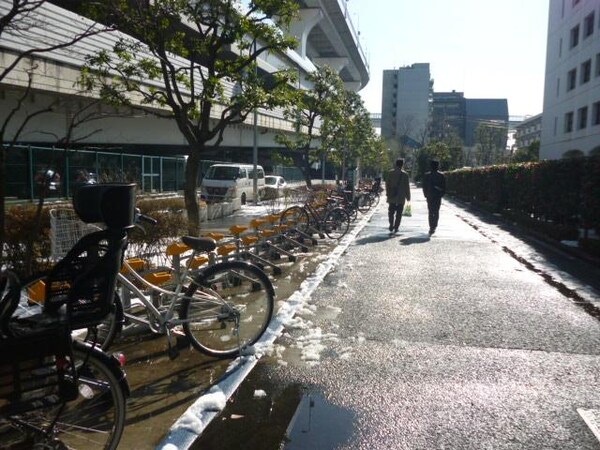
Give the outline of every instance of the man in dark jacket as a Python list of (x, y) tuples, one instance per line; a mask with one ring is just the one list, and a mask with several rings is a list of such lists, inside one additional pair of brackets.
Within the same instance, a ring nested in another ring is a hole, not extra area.
[(397, 232), (401, 221), (405, 201), (410, 201), (410, 192), (409, 177), (407, 173), (403, 170), (404, 160), (400, 158), (396, 160), (395, 168), (385, 173), (386, 192), (388, 205), (389, 231)]
[(426, 198), (428, 207), (429, 233), (430, 235), (434, 234), (438, 225), (439, 216), (439, 212), (443, 195), (445, 194), (446, 186), (445, 176), (438, 171), (439, 167), (439, 161), (433, 160), (430, 163), (431, 171), (426, 173), (423, 182), (423, 191)]

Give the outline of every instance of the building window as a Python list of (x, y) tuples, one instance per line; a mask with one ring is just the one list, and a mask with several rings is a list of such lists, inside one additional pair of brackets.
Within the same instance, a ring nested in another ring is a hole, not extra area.
[(593, 126), (600, 125), (600, 101), (596, 102), (592, 105), (592, 124)]
[(580, 108), (578, 110), (577, 121), (578, 119), (578, 129), (584, 129), (587, 127), (588, 111), (587, 105), (586, 107)]
[(594, 30), (595, 18), (595, 13), (593, 12), (586, 16), (584, 20), (583, 39), (585, 39), (593, 34)]
[(597, 53), (595, 59), (595, 75), (596, 77), (600, 76), (600, 53)]
[(562, 36), (559, 41), (559, 58), (563, 57), (562, 56), (562, 52), (563, 42)]
[(556, 97), (559, 97), (560, 89), (560, 78), (557, 78), (556, 89)]
[(591, 63), (591, 59), (586, 61), (581, 65), (581, 84), (584, 84), (590, 81), (591, 77), (591, 69), (592, 65)]
[(579, 33), (580, 27), (581, 26), (577, 25), (571, 29), (570, 34), (570, 48), (573, 48), (577, 46), (579, 42)]
[(565, 125), (564, 127), (565, 133), (569, 133), (573, 131), (573, 122), (574, 114), (573, 112), (569, 112), (565, 114)]
[(557, 135), (558, 123), (558, 117), (556, 117), (554, 118), (554, 122), (553, 135), (555, 136)]
[(567, 79), (568, 77), (567, 86), (567, 92), (573, 90), (576, 86), (576, 76), (577, 72), (576, 68), (568, 72), (568, 74)]

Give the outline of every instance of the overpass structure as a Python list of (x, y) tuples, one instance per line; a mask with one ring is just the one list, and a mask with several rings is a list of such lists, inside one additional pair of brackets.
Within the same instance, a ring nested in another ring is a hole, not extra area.
[[(18, 102), (31, 77), (31, 93), (16, 114), (22, 120), (13, 120), (5, 135), (5, 141), (10, 141), (28, 113), (54, 105), (51, 111), (30, 119), (21, 133), (20, 143), (51, 146), (67, 133), (68, 124), (76, 112), (91, 105), (92, 101), (88, 95), (83, 95), (77, 83), (87, 56), (95, 54), (101, 50), (111, 50), (119, 33), (104, 33), (87, 38), (67, 48), (32, 54), (21, 61), (0, 83), (0, 124), (2, 124)], [(319, 65), (326, 64), (337, 70), (348, 89), (358, 91), (369, 82), (369, 71), (367, 60), (348, 12), (345, 0), (298, 0), (300, 11), (299, 18), (284, 33), (296, 37), (299, 43), (297, 48), (284, 54), (269, 54), (259, 61), (259, 66), (266, 71), (274, 71), (284, 67), (296, 69), (300, 76), (299, 86), (304, 89), (311, 89), (305, 76)], [(140, 153), (175, 155), (185, 153), (187, 142), (173, 121), (134, 111), (115, 110), (108, 105), (98, 104), (93, 106), (99, 115), (98, 119), (77, 128), (73, 141), (92, 148), (118, 149)], [(26, 26), (5, 30), (0, 41), (0, 67), (6, 67), (14, 61), (16, 55), (34, 48), (64, 41), (86, 30), (93, 22), (62, 7), (74, 2), (56, 0), (47, 2), (28, 17)], [(234, 160), (253, 146), (255, 130), (259, 130), (259, 159), (261, 150), (277, 148), (274, 137), (279, 131), (293, 131), (293, 124), (286, 120), (282, 110), (259, 110), (255, 122), (251, 116), (247, 123), (229, 127), (220, 146), (210, 157), (214, 159)], [(12, 0), (0, 0), (0, 17), (5, 17), (12, 4)], [(226, 91), (232, 92), (235, 86), (225, 86)], [(150, 85), (150, 80), (142, 80)]]

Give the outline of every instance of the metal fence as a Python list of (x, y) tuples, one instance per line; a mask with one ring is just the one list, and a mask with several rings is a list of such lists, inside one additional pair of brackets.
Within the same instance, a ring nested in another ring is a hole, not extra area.
[[(186, 158), (182, 157), (150, 156), (112, 151), (78, 150), (66, 150), (61, 148), (16, 145), (4, 146), (7, 174), (5, 184), (7, 201), (33, 200), (38, 198), (45, 183), (47, 187), (46, 198), (70, 198), (78, 185), (92, 182), (135, 182), (144, 193), (157, 193), (183, 191)], [(297, 181), (304, 180), (301, 171), (295, 167), (275, 166), (274, 173), (283, 176), (289, 181)], [(201, 177), (211, 165), (225, 161), (202, 160), (198, 181), (200, 187)]]
[(45, 181), (48, 189), (47, 198), (63, 198), (72, 196), (74, 188), (82, 183), (116, 181), (137, 183), (144, 192), (164, 192), (182, 190), (184, 181), (185, 158), (181, 157), (148, 156), (124, 153), (87, 150), (67, 150), (59, 148), (53, 148), (29, 146), (13, 146), (4, 148), (6, 159), (7, 176), (5, 182), (7, 200), (31, 200), (38, 197)]

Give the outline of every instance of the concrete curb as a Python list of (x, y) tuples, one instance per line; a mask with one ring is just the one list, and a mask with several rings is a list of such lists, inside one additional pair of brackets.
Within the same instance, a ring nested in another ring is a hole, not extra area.
[(243, 356), (236, 359), (228, 369), (226, 374), (204, 394), (197, 399), (171, 427), (167, 436), (155, 449), (159, 450), (176, 450), (189, 449), (193, 443), (202, 433), (214, 418), (218, 416), (224, 407), (226, 402), (235, 392), (260, 359), (262, 355), (259, 350), (270, 347), (283, 332), (285, 321), (294, 316), (300, 307), (304, 305), (324, 278), (336, 265), (342, 255), (370, 220), (374, 213), (381, 207), (381, 203), (364, 216), (333, 250), (327, 259), (320, 264), (312, 275), (303, 281), (299, 289), (291, 295), (280, 309), (263, 336), (255, 346), (256, 351), (254, 355)]

